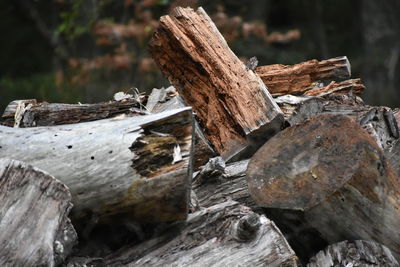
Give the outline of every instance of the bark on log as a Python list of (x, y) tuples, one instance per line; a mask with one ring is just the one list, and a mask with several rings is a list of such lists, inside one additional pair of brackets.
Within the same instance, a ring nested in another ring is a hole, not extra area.
[(147, 116), (108, 119), (69, 125), (28, 128), (13, 128), (0, 126), (0, 157), (8, 157), (24, 161), (40, 168), (55, 176), (69, 187), (73, 197), (74, 208), (71, 213), (72, 217), (87, 222), (95, 220), (99, 222), (133, 220), (148, 222), (167, 222), (186, 219), (187, 214), (191, 172), (192, 114), (190, 107)]
[(280, 109), (274, 102), (266, 87), (258, 75), (244, 65), (229, 48), (226, 42), (204, 10), (200, 7), (196, 12), (188, 8), (176, 8), (172, 15), (161, 17), (159, 26), (150, 42), (150, 50), (156, 62), (165, 76), (178, 91), (187, 104), (193, 107), (205, 132), (206, 137), (225, 160), (236, 156), (240, 157), (240, 153), (250, 154), (276, 132), (280, 130), (283, 119)]
[[(7, 107), (1, 118), (1, 124), (7, 126), (14, 126), (17, 122), (17, 126), (22, 127), (44, 126), (68, 124), (98, 120), (113, 117), (117, 115), (124, 114), (138, 115), (143, 113), (145, 111), (138, 99), (128, 98), (120, 101), (114, 101), (92, 104), (74, 104), (42, 103), (37, 103), (35, 99), (25, 100), (20, 100), (12, 101)], [(16, 123), (16, 114), (18, 118)]]
[(290, 66), (291, 65), (285, 65), (277, 64), (257, 67), (256, 72), (267, 86), (270, 93), (274, 96), (289, 94), (301, 94), (316, 87), (324, 87), (320, 85), (326, 85), (333, 81), (340, 81), (350, 78), (351, 74), (350, 64), (346, 56), (343, 56), (321, 61), (313, 60), (308, 61)]
[(388, 248), (380, 244), (374, 242), (361, 240), (354, 241), (345, 241), (331, 245), (323, 251), (321, 251), (311, 259), (307, 267), (322, 267), (345, 266), (352, 266), (375, 267), (377, 266), (394, 267), (400, 266), (399, 262), (394, 257)]
[(67, 216), (72, 206), (71, 201), (71, 194), (66, 186), (45, 172), (19, 161), (0, 158), (0, 266), (55, 266), (63, 262), (70, 253), (76, 241), (76, 233)]
[(105, 259), (105, 265), (110, 267), (127, 265), (132, 266), (240, 266), (244, 264), (248, 266), (297, 266), (295, 254), (273, 222), (264, 217), (252, 212), (248, 207), (242, 206), (233, 201), (227, 201), (202, 210), (189, 215), (186, 227), (176, 236), (167, 235), (153, 239), (131, 248), (126, 248)]
[[(298, 219), (298, 210), (306, 223), (320, 232), (324, 239), (331, 243), (343, 240), (353, 240), (357, 239), (372, 240), (383, 244), (390, 248), (396, 257), (400, 257), (400, 234), (397, 229), (400, 224), (400, 180), (376, 143), (360, 126), (350, 119), (342, 115), (320, 115), (295, 126), (286, 129), (269, 140), (252, 158), (248, 166), (247, 175), (249, 190), (251, 195), (257, 203), (263, 207), (293, 211), (293, 217)], [(293, 228), (298, 227), (298, 220), (293, 220)], [(278, 222), (279, 218), (270, 217)]]

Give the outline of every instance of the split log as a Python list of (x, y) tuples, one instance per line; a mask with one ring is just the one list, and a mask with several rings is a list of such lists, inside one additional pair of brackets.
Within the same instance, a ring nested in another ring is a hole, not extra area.
[(270, 93), (274, 96), (289, 94), (302, 94), (307, 91), (319, 87), (323, 87), (333, 81), (340, 81), (350, 78), (351, 74), (350, 64), (346, 56), (320, 61), (312, 60), (290, 66), (278, 64), (256, 67), (256, 72), (267, 86)]
[(297, 257), (273, 222), (262, 216), (252, 212), (248, 207), (242, 206), (233, 201), (227, 201), (202, 210), (189, 215), (186, 226), (176, 237), (167, 234), (142, 243), (137, 246), (123, 249), (105, 259), (105, 266), (194, 266), (235, 266), (243, 264), (250, 266), (298, 266), (296, 262)]
[(357, 240), (355, 241), (345, 241), (331, 245), (323, 251), (321, 251), (311, 259), (307, 267), (322, 267), (345, 266), (352, 266), (375, 267), (377, 266), (394, 267), (400, 266), (399, 262), (394, 257), (388, 248), (380, 244), (369, 241)]
[(85, 223), (96, 221), (103, 223), (118, 221), (167, 222), (185, 220), (188, 210), (191, 174), (192, 113), (190, 107), (152, 115), (124, 118), (120, 117), (76, 124), (46, 127), (24, 128), (13, 128), (0, 126), (0, 157), (7, 157), (24, 161), (40, 168), (55, 176), (70, 188), (73, 198), (74, 208), (71, 213), (72, 219), (79, 219)]
[[(155, 89), (154, 88), (148, 98), (148, 101), (146, 105), (146, 109), (150, 112), (157, 113), (169, 110), (186, 107), (187, 106), (184, 102), (182, 98), (178, 95), (174, 87), (172, 86), (167, 88)], [(208, 162), (209, 158), (215, 157), (216, 153), (207, 140), (204, 135), (199, 125), (195, 119), (194, 124), (195, 131), (194, 140), (193, 165), (194, 171)]]
[(397, 227), (400, 223), (400, 180), (376, 143), (359, 125), (346, 116), (340, 115), (321, 115), (286, 129), (271, 138), (252, 158), (248, 166), (247, 175), (249, 191), (254, 200), (261, 206), (292, 214), (292, 220), (282, 220), (278, 212), (274, 213), (278, 217), (268, 216), (275, 221), (286, 223), (285, 227), (294, 229), (298, 228), (298, 223), (302, 221), (310, 227), (318, 230), (322, 237), (330, 243), (346, 240), (372, 240), (383, 244), (390, 248), (396, 257), (400, 257), (400, 234)]
[(91, 121), (114, 117), (114, 116), (122, 114), (130, 114), (134, 115), (143, 114), (144, 110), (142, 109), (141, 102), (137, 99), (131, 98), (127, 98), (120, 101), (114, 101), (92, 104), (75, 104), (39, 103), (34, 99), (12, 101), (7, 107), (1, 118), (1, 124), (7, 126), (31, 127), (38, 126), (44, 126), (68, 124)]
[(56, 266), (63, 262), (70, 253), (77, 237), (74, 229), (67, 216), (72, 206), (71, 201), (71, 194), (66, 186), (45, 172), (19, 161), (0, 158), (0, 266)]
[(174, 9), (173, 14), (161, 17), (159, 26), (150, 42), (150, 52), (164, 75), (178, 91), (187, 104), (193, 107), (201, 125), (205, 130), (205, 135), (220, 155), (226, 160), (251, 154), (271, 136), (280, 130), (283, 119), (282, 113), (273, 100), (266, 87), (258, 75), (244, 65), (229, 48), (226, 42), (204, 10), (200, 7), (196, 12), (189, 8), (178, 8)]

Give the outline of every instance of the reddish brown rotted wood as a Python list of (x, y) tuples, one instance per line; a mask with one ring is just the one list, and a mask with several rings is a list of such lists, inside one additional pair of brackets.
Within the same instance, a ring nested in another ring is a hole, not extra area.
[(320, 82), (338, 81), (348, 79), (351, 75), (350, 64), (346, 56), (320, 61), (312, 60), (293, 65), (284, 65), (278, 64), (256, 67), (256, 72), (267, 86), (270, 93), (275, 96), (287, 94), (302, 94), (306, 91), (318, 86)]
[(203, 9), (199, 8), (196, 12), (189, 8), (176, 8), (171, 15), (161, 17), (159, 26), (150, 42), (150, 52), (163, 73), (175, 87), (188, 105), (192, 106), (198, 117), (200, 123), (205, 129), (205, 136), (225, 159), (229, 159), (236, 155), (249, 146), (249, 139), (256, 139), (260, 136), (266, 138), (280, 129), (283, 118), (281, 111), (272, 98), (259, 76), (245, 66), (230, 49), (224, 39)]

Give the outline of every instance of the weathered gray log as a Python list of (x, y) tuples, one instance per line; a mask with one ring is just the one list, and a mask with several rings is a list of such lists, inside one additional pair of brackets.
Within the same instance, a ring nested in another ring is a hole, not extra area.
[[(176, 90), (173, 86), (167, 87), (169, 88), (153, 89), (148, 98), (146, 108), (149, 112), (156, 113), (174, 109), (186, 107), (187, 106), (184, 102), (182, 98), (177, 94)], [(207, 140), (204, 135), (199, 125), (195, 119), (194, 124), (195, 128), (194, 143), (194, 147), (193, 166), (195, 170), (207, 163), (208, 159), (216, 156), (216, 153)]]
[(396, 267), (400, 266), (399, 262), (395, 259), (389, 249), (382, 245), (371, 241), (357, 240), (355, 241), (345, 241), (328, 246), (325, 250), (318, 252), (310, 261), (307, 267), (318, 267), (351, 266), (375, 267), (377, 266), (392, 267)]
[(37, 103), (36, 99), (24, 100), (19, 100), (13, 101), (7, 106), (5, 111), (0, 119), (1, 125), (11, 126), (28, 127), (57, 125), (68, 124), (91, 121), (114, 117), (114, 116), (122, 114), (139, 115), (145, 113), (144, 106), (141, 105), (140, 99), (131, 98), (127, 98), (119, 101), (114, 101), (92, 104), (77, 104)]
[(63, 262), (70, 253), (77, 237), (75, 231), (67, 217), (72, 206), (71, 201), (71, 194), (66, 186), (48, 174), (23, 162), (7, 159), (0, 157), (0, 265), (5, 267), (10, 266), (55, 266)]
[(327, 86), (332, 81), (340, 81), (350, 78), (351, 74), (350, 64), (346, 56), (343, 56), (321, 61), (313, 60), (308, 61), (297, 64), (291, 66), (278, 64), (257, 67), (256, 72), (267, 86), (271, 94), (275, 96), (290, 94), (302, 94), (307, 91), (315, 88)]
[[(247, 177), (250, 194), (257, 203), (264, 207), (286, 211), (292, 211), (292, 222), (286, 221), (288, 227), (298, 228), (298, 223), (302, 221), (310, 227), (318, 230), (324, 239), (331, 243), (343, 240), (353, 240), (357, 239), (372, 240), (383, 244), (390, 248), (396, 257), (400, 257), (400, 233), (397, 229), (400, 224), (400, 180), (385, 157), (381, 149), (366, 131), (359, 125), (349, 118), (342, 115), (326, 115), (315, 117), (295, 126), (285, 129), (272, 138), (252, 157), (247, 170)], [(269, 215), (271, 219), (278, 221), (283, 218), (275, 218)]]
[(104, 262), (105, 266), (194, 266), (289, 266), (297, 266), (295, 254), (273, 222), (264, 217), (254, 213), (248, 208), (233, 201), (228, 201), (207, 208), (189, 215), (185, 228), (176, 236), (167, 234), (142, 243), (134, 247), (124, 249), (106, 258)]
[(207, 170), (208, 163), (205, 167), (206, 170), (203, 170), (195, 175), (193, 179), (193, 185), (192, 187), (197, 198), (198, 205), (201, 207), (209, 207), (228, 200), (233, 200), (252, 208), (254, 210), (258, 208), (250, 196), (247, 188), (246, 171), (249, 160), (241, 160), (243, 161), (234, 162), (226, 165), (225, 167), (221, 168), (221, 166), (217, 168)]
[(71, 213), (72, 218), (86, 222), (95, 221), (99, 222), (133, 220), (147, 222), (166, 222), (185, 219), (187, 215), (191, 175), (192, 113), (190, 107), (152, 115), (133, 117), (120, 117), (76, 124), (47, 127), (23, 128), (13, 128), (0, 126), (0, 157), (8, 157), (24, 161), (40, 168), (55, 176), (70, 188), (73, 198), (74, 208)]
[(154, 59), (165, 76), (178, 91), (187, 104), (193, 107), (201, 125), (205, 130), (205, 135), (216, 150), (225, 160), (235, 157), (244, 157), (252, 153), (272, 135), (280, 130), (283, 119), (282, 113), (273, 100), (266, 87), (258, 75), (246, 67), (242, 61), (232, 52), (214, 24), (203, 9), (199, 8), (196, 12), (189, 8), (182, 8), (178, 7), (169, 15), (161, 17), (159, 26), (150, 42), (150, 51)]

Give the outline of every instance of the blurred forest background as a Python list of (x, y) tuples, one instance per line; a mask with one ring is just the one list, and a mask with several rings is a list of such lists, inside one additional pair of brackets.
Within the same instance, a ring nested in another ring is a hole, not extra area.
[(348, 56), (352, 66), (352, 77), (361, 77), (367, 88), (365, 98), (367, 103), (400, 107), (400, 91), (397, 87), (400, 81), (400, 0), (377, 1), (373, 0), (338, 0), (334, 1), (308, 0), (106, 0), (1, 0), (0, 5), (0, 27), (3, 35), (0, 44), (0, 111), (11, 101), (18, 99), (36, 98), (40, 101), (73, 103), (82, 102), (96, 102), (110, 100), (115, 92), (122, 91), (128, 92), (136, 87), (141, 92), (149, 92), (154, 87), (168, 86), (168, 82), (162, 76), (148, 53), (147, 43), (157, 25), (159, 17), (168, 13), (175, 6), (203, 7), (223, 34), (234, 52), (244, 60), (253, 56), (258, 57), (259, 65), (276, 64), (292, 64), (311, 59), (324, 59), (344, 55)]

